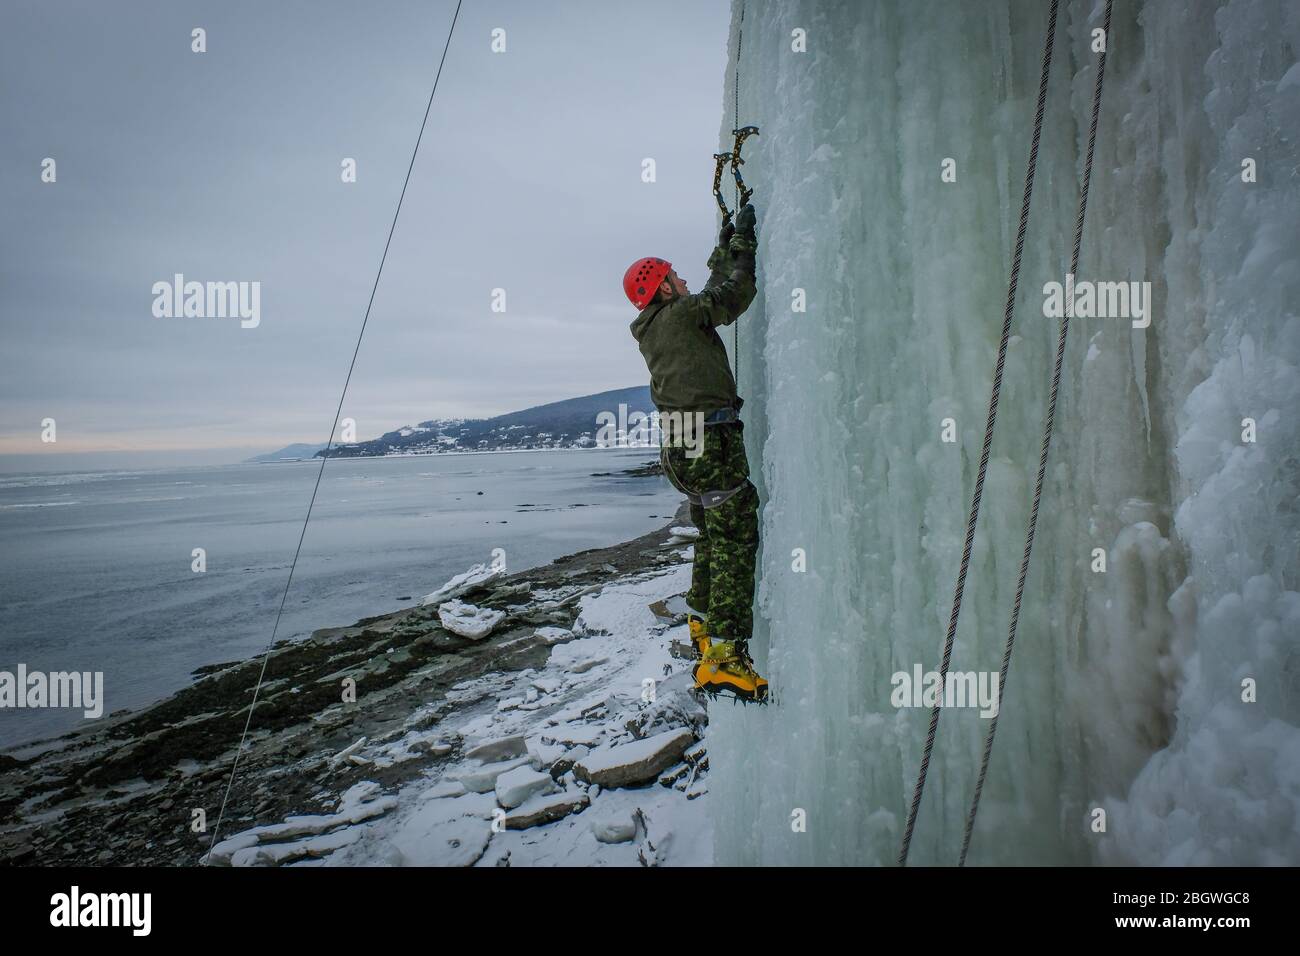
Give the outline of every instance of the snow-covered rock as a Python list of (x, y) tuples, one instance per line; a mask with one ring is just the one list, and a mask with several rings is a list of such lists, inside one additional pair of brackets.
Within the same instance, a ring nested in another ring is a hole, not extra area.
[(563, 725), (557, 728), (544, 732), (540, 739), (543, 744), (559, 744), (569, 746), (582, 745), (593, 746), (602, 740), (607, 732), (605, 726), (597, 724), (576, 723)]
[(521, 735), (490, 740), (477, 744), (465, 753), (465, 757), (487, 763), (497, 762), (525, 755), (528, 751), (525, 737)]
[(583, 674), (595, 667), (608, 662), (610, 658), (610, 647), (604, 638), (598, 636), (581, 638), (552, 648), (548, 663), (549, 667), (565, 671), (570, 674)]
[(459, 781), (441, 781), (422, 792), (419, 798), (423, 800), (438, 799), (461, 796), (468, 792), (463, 783)]
[(442, 604), (438, 608), (439, 619), (442, 626), (450, 632), (472, 640), (481, 640), (489, 636), (493, 630), (506, 616), (504, 612), (488, 608), (482, 608), (457, 600), (453, 600)]
[(466, 571), (453, 577), (440, 587), (423, 598), (420, 603), (423, 606), (429, 606), (452, 600), (474, 587), (504, 574), (506, 570), (505, 561), (495, 562), (487, 564), (476, 564)]
[(607, 844), (614, 844), (632, 841), (636, 834), (636, 824), (630, 814), (623, 817), (606, 817), (593, 819), (591, 826), (592, 832), (597, 841)]
[(521, 766), (501, 774), (496, 780), (495, 789), (498, 804), (505, 809), (512, 809), (519, 806), (535, 795), (546, 794), (554, 791), (555, 787), (554, 781), (549, 774), (535, 770), (530, 766)]
[[(333, 814), (289, 816), (283, 823), (251, 828), (220, 842), (210, 850), (209, 862), (219, 865), (245, 865), (281, 862), (286, 859), (307, 856), (320, 856), (352, 841), (302, 841), (293, 849), (284, 848), (287, 841), (300, 837), (313, 837), (384, 815), (396, 807), (399, 801), (394, 797), (378, 797), (379, 785), (371, 781), (362, 781), (346, 791), (341, 798), (338, 811)], [(263, 853), (247, 852), (259, 847), (270, 844), (280, 844), (281, 848)]]
[(361, 832), (354, 828), (347, 828), (296, 842), (249, 846), (234, 853), (230, 860), (231, 866), (273, 866), (304, 858), (319, 858), (360, 841)]
[(616, 746), (601, 747), (574, 765), (574, 771), (578, 779), (590, 784), (597, 784), (606, 788), (638, 785), (654, 780), (662, 771), (680, 761), (685, 750), (695, 739), (692, 730), (682, 728), (667, 731), (647, 738)]
[(572, 776), (571, 772), (574, 765), (591, 751), (587, 746), (579, 745), (564, 751), (562, 755), (554, 759), (549, 765), (549, 769), (553, 777)]
[(549, 646), (568, 642), (573, 640), (577, 637), (572, 630), (555, 626), (545, 626), (534, 630), (534, 637), (542, 643)]
[(471, 793), (487, 793), (495, 789), (497, 779), (500, 775), (516, 768), (531, 765), (534, 760), (531, 756), (526, 755), (514, 759), (488, 764), (475, 768), (463, 770), (454, 776)]
[(681, 789), (685, 790), (685, 781), (690, 777), (691, 767), (687, 762), (681, 762), (659, 776), (658, 783), (664, 787), (670, 787), (677, 786)]
[(589, 804), (589, 796), (580, 792), (561, 792), (553, 794), (537, 796), (505, 815), (505, 825), (508, 830), (524, 829), (553, 822), (584, 808)]

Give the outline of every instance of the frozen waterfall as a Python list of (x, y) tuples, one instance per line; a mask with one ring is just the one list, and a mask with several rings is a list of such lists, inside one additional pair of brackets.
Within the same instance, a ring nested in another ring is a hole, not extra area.
[[(1300, 864), (1300, 146), (1300, 7), (1286, 0), (1116, 2), (1079, 280), (1151, 283), (1151, 324), (1143, 330), (1124, 318), (1079, 317), (1072, 322), (1053, 446), (1019, 632), (970, 863)], [(891, 705), (892, 674), (938, 668), (983, 432), (1027, 157), (1048, 5), (1034, 0), (976, 3), (745, 0), (739, 120), (762, 128), (744, 149), (759, 216), (759, 296), (742, 322), (739, 364), (751, 461), (764, 503), (755, 654), (778, 698), (769, 708), (714, 707), (710, 741), (716, 861), (726, 864), (892, 864), (924, 743), (929, 710)], [(1011, 610), (1055, 349), (1056, 320), (1044, 316), (1044, 283), (1065, 281), (1091, 103), (1102, 0), (1061, 3), (1035, 190), (996, 433), (952, 669), (997, 672)], [(987, 722), (974, 708), (945, 708), (910, 857), (913, 863), (955, 864)], [(735, 0), (720, 142), (729, 149), (740, 0)]]

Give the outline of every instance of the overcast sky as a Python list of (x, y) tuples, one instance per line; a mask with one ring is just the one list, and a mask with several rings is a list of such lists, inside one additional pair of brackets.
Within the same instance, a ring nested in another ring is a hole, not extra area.
[[(450, 22), (455, 0), (200, 3), (6, 0), (0, 15), (0, 470), (230, 461), (297, 441), (325, 441)], [(483, 416), (648, 380), (628, 327), (635, 314), (621, 292), (622, 271), (638, 255), (664, 255), (698, 289), (716, 225), (710, 187), (721, 110), (730, 12), (726, 0), (661, 0), (652, 5), (611, 0), (465, 0), (344, 408), (363, 439), (428, 417)], [(261, 282), (259, 326), (242, 329), (238, 318), (155, 318), (153, 285), (177, 273), (189, 280)], [(57, 444), (39, 441), (44, 418), (57, 421)], [(193, 28), (206, 29), (207, 53), (191, 52)], [(358, 182), (341, 182), (343, 159), (356, 159)], [(492, 312), (492, 289), (506, 289), (506, 313)], [(657, 183), (640, 180), (645, 157), (656, 161)], [(491, 51), (493, 28), (505, 29), (506, 53)], [(45, 158), (55, 159), (57, 182), (40, 181)]]

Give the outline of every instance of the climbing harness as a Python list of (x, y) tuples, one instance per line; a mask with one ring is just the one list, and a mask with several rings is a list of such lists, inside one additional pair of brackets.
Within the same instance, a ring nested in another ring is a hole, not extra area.
[(204, 863), (209, 861), (212, 848), (217, 845), (220, 828), (236, 776), (240, 757), (243, 753), (253, 715), (265, 677), (270, 654), (275, 645), (279, 627), (307, 529), (340, 418), (343, 405), (357, 360), (404, 198), (428, 119), (463, 1), (458, 0), (409, 164), (363, 318), (351, 361), (318, 472), (286, 583), (276, 615), (270, 640), (262, 657), (261, 667), (232, 767)]
[[(1002, 660), (999, 681), (999, 700), (1006, 682), (1017, 629), (1035, 532), (1053, 428), (1069, 322), (1074, 307), (1071, 299), (1059, 321), (1057, 350), (1032, 504), (1009, 629)], [(1077, 276), (1084, 222), (1089, 192), (1106, 61), (1106, 46), (1102, 47), (1098, 60), (1083, 180), (1078, 205), (1071, 259), (1070, 274)], [(964, 866), (967, 857), (996, 732), (998, 713), (993, 714), (987, 731), (979, 772), (965, 828), (958, 866)], [(1107, 0), (1102, 31), (1107, 45), (1109, 41), (1113, 0)]]
[(751, 484), (748, 478), (736, 486), (730, 489), (706, 490), (696, 493), (689, 490), (678, 478), (667, 455), (663, 455), (662, 459), (665, 475), (673, 486), (688, 499), (689, 503), (710, 510), (718, 507)]
[[(1052, 0), (1043, 56), (1035, 117), (1021, 210), (980, 464), (970, 507), (965, 541), (939, 674), (941, 686), (946, 683), (983, 490), (998, 405), (1034, 181), (1059, 4), (1059, 0)], [(1028, 570), (1057, 403), (1071, 305), (1060, 321), (1055, 365), (1039, 459), (1039, 467), (1010, 626), (999, 677), (999, 700), (1006, 683)], [(1071, 261), (1071, 273), (1076, 275), (1089, 189), (1103, 82), (1106, 51), (1104, 46), (1099, 57), (1084, 175), (1079, 202)], [(933, 707), (918, 777), (911, 802), (898, 860), (899, 866), (905, 866), (928, 771), (943, 700)], [(992, 749), (998, 717), (994, 714), (986, 735), (980, 769), (965, 827), (959, 865), (965, 864)], [(1103, 35), (1108, 41), (1113, 0), (1107, 0), (1104, 16)]]
[[(1049, 74), (1053, 50), (1059, 0), (1052, 0), (1043, 54), (1032, 139), (1026, 173), (1022, 204), (996, 365), (980, 462), (968, 517), (963, 554), (960, 565), (939, 674), (940, 687), (946, 683), (970, 559), (990, 452), (1008, 344), (1037, 161)], [(942, 707), (941, 698), (932, 709), (920, 767), (909, 810), (898, 860), (899, 866), (905, 866), (924, 789)]]

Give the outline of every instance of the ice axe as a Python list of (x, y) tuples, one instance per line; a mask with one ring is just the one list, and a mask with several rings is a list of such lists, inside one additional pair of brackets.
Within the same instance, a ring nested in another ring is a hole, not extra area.
[[(732, 131), (735, 137), (733, 148), (730, 155), (733, 174), (738, 192), (737, 208), (742, 207), (748, 203), (753, 191), (746, 186), (743, 179), (739, 168), (744, 162), (741, 156), (742, 147), (746, 139), (750, 136), (759, 134), (759, 128), (751, 125), (738, 128)], [(715, 191), (717, 187), (715, 179)]]
[(724, 226), (731, 221), (733, 213), (727, 208), (721, 192), (721, 185), (724, 166), (732, 159), (732, 153), (714, 153), (715, 165), (715, 172), (713, 182), (713, 194), (721, 212)]

